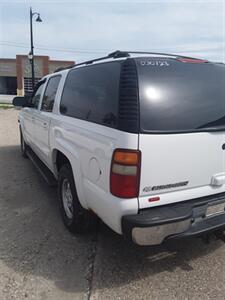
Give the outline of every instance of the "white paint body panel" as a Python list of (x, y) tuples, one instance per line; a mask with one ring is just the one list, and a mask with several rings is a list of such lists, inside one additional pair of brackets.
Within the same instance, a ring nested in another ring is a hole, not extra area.
[(24, 137), (25, 141), (29, 144), (33, 144), (34, 142), (34, 119), (33, 112), (34, 114), (34, 109), (28, 108), (23, 108), (21, 112), (20, 113), (20, 121)]
[[(79, 199), (83, 207), (93, 210), (104, 222), (117, 232), (121, 234), (121, 216), (129, 214), (138, 213), (138, 199), (121, 199), (113, 196), (110, 192), (110, 171), (112, 154), (115, 148), (120, 148), (137, 149), (138, 143), (138, 135), (125, 133), (117, 130), (69, 117), (57, 115), (53, 115), (50, 127), (50, 147), (53, 151), (57, 149), (64, 153), (69, 160), (72, 166)], [(95, 162), (93, 166), (93, 159)], [(97, 173), (99, 169), (99, 175)]]
[[(144, 208), (172, 203), (192, 199), (225, 191), (225, 186), (224, 182), (220, 180), (220, 185), (216, 185), (212, 183), (212, 179), (218, 174), (223, 177), (225, 174), (225, 151), (221, 149), (225, 141), (223, 132), (218, 132), (210, 133), (204, 132), (198, 133), (149, 135), (141, 134), (139, 141), (139, 146), (142, 153), (142, 165), (141, 172), (140, 193), (139, 202), (140, 208)], [(174, 188), (151, 190), (153, 187), (179, 183), (188, 181), (188, 185)], [(160, 201), (154, 202), (147, 201), (152, 195), (160, 197)], [(151, 191), (145, 192), (147, 186), (150, 190)]]

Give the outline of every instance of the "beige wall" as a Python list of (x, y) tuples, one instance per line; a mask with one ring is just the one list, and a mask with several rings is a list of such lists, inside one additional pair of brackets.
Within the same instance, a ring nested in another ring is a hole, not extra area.
[(14, 77), (18, 76), (16, 74), (16, 65), (15, 60), (1, 61), (0, 59), (0, 76), (5, 76)]
[(60, 62), (49, 61), (49, 73), (54, 73), (55, 70), (61, 67), (71, 66), (70, 65), (74, 63), (72, 61), (71, 63), (69, 62), (70, 63), (62, 62), (60, 64)]

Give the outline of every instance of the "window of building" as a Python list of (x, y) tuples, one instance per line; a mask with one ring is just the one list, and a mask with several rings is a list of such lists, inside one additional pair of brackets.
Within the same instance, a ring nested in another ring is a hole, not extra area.
[(0, 76), (0, 94), (11, 95), (16, 95), (17, 93), (17, 79), (16, 77)]
[[(29, 96), (32, 95), (33, 91), (32, 78), (24, 78), (24, 91), (25, 95)], [(35, 86), (40, 80), (40, 78), (35, 78)]]

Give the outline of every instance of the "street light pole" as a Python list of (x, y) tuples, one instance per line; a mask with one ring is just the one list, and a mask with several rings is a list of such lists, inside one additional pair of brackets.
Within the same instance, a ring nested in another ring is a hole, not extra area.
[(31, 64), (31, 68), (32, 84), (32, 90), (34, 90), (35, 83), (35, 79), (34, 64), (34, 53), (33, 48), (34, 50), (33, 41), (33, 24), (32, 20), (33, 16), (32, 9), (30, 6), (30, 33), (31, 49), (30, 53), (31, 57), (31, 61), (30, 59)]
[(37, 15), (37, 17), (36, 21), (38, 22), (42, 22), (41, 17), (40, 19), (40, 14), (32, 11), (32, 7), (30, 7), (30, 35), (31, 49), (29, 54), (30, 58), (31, 66), (32, 85), (32, 89), (34, 90), (35, 82), (35, 78), (34, 61), (34, 53), (33, 36), (33, 16), (36, 15)]

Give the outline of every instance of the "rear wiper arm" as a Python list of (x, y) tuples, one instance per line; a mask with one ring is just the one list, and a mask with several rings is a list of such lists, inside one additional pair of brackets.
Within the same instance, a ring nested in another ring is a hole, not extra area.
[(225, 125), (224, 126), (220, 126), (206, 127), (208, 126), (204, 127), (201, 127), (196, 129), (196, 131), (225, 131)]

